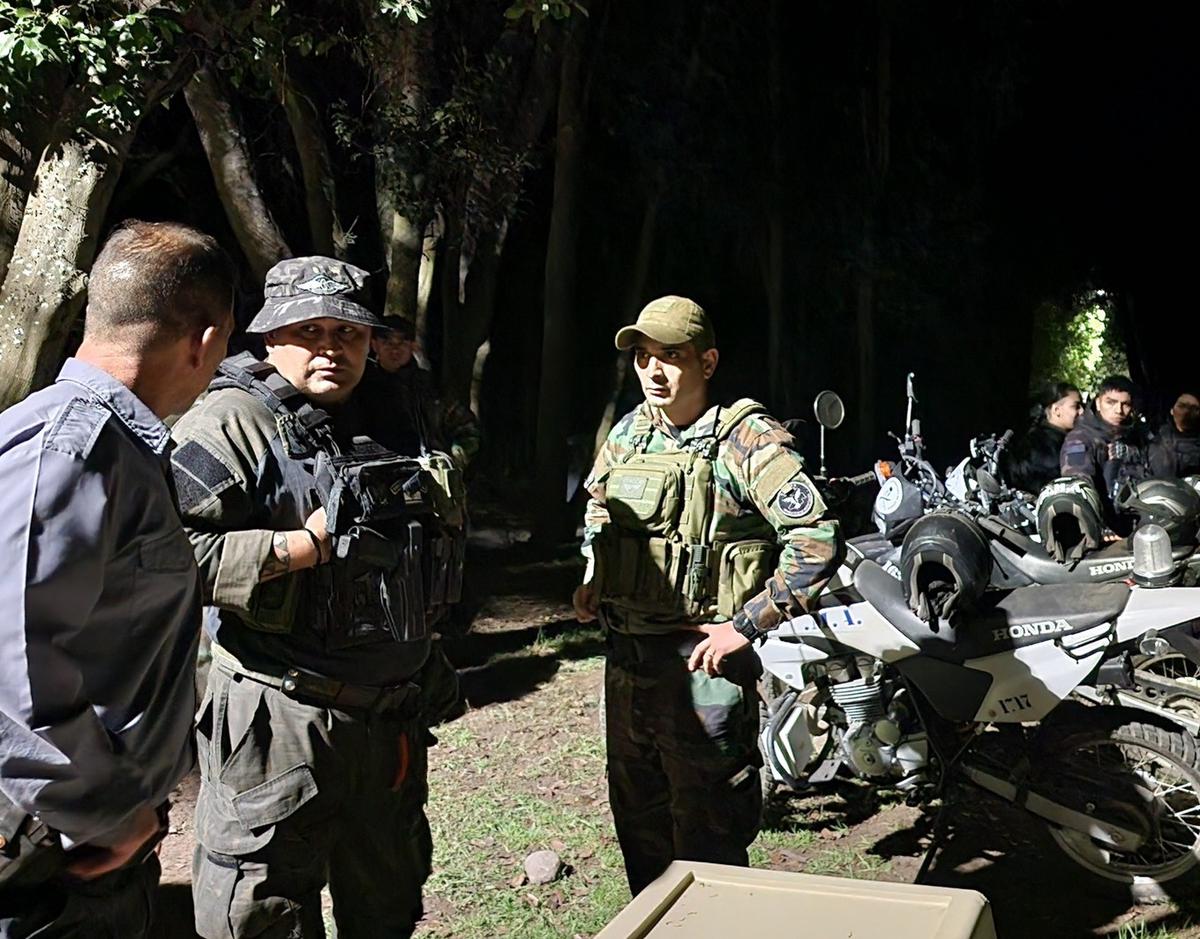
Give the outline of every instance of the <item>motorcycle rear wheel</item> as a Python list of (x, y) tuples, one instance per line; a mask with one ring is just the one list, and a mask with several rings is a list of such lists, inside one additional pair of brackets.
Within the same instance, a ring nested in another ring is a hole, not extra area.
[(1084, 833), (1051, 825), (1048, 830), (1057, 844), (1075, 863), (1108, 880), (1130, 885), (1134, 890), (1149, 889), (1189, 873), (1200, 865), (1200, 760), (1193, 737), (1142, 722), (1130, 722), (1113, 728), (1093, 727), (1073, 732), (1054, 742), (1054, 756), (1035, 785), (1038, 791), (1077, 810), (1107, 818), (1142, 834), (1145, 842), (1137, 851), (1123, 852), (1099, 843)]

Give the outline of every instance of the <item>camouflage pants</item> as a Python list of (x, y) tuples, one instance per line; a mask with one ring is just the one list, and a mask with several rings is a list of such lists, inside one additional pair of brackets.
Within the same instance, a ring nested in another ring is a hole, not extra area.
[(605, 680), (608, 772), (610, 802), (631, 890), (635, 896), (662, 873), (674, 858), (746, 866), (748, 846), (757, 834), (761, 810), (759, 777), (757, 679), (761, 666), (751, 649), (727, 659), (726, 676), (713, 677), (687, 670), (687, 655), (700, 637), (694, 634), (632, 638), (610, 632)]
[(409, 937), (422, 913), (421, 889), (430, 871), (432, 843), (424, 808), (427, 791), (426, 730), (416, 722), (355, 715), (300, 703), (270, 687), (214, 666), (198, 719), (198, 745), (202, 780), (196, 815), (197, 844), (193, 880), (197, 933), (205, 939), (308, 939), (325, 936), (319, 891), (328, 883), (339, 939)]
[(63, 939), (82, 937), (89, 939), (138, 939), (147, 935), (151, 924), (154, 899), (160, 872), (158, 858), (152, 855), (144, 863), (120, 869), (85, 883), (56, 881), (44, 887), (0, 893), (0, 938), (9, 939)]

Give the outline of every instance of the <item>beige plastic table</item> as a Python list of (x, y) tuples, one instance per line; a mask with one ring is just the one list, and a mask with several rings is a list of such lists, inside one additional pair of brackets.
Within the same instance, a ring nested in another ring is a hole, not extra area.
[(692, 862), (676, 861), (597, 935), (596, 939), (711, 939), (750, 934), (786, 939), (793, 936), (805, 939), (997, 939), (988, 900), (977, 891), (856, 880)]

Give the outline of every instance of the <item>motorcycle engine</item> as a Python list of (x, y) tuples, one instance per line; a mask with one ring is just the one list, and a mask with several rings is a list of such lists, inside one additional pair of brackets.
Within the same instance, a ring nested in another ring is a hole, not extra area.
[(830, 684), (830, 695), (846, 716), (846, 725), (838, 743), (843, 763), (861, 777), (879, 777), (888, 776), (899, 779), (899, 789), (917, 785), (923, 778), (921, 771), (928, 763), (928, 743), (926, 735), (910, 713), (902, 690), (893, 695), (885, 710), (883, 685), (872, 675)]

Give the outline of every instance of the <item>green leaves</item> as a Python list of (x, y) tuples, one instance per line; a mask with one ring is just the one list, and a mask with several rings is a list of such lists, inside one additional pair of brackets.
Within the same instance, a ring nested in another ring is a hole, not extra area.
[(19, 106), (39, 101), (65, 82), (83, 86), (87, 120), (98, 125), (119, 128), (134, 120), (141, 104), (135, 90), (152, 71), (165, 64), (182, 29), (171, 11), (155, 8), (148, 12), (130, 12), (129, 4), (106, 0), (51, 4), (45, 0), (26, 0), (17, 3), (0, 0), (0, 84), (8, 93), (0, 97), (0, 117), (9, 117)]

